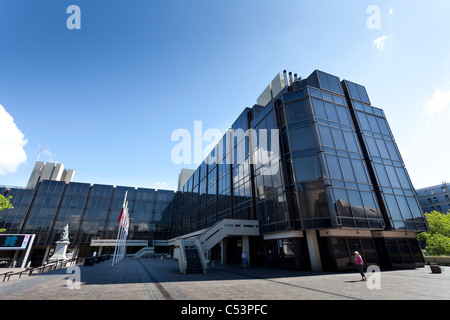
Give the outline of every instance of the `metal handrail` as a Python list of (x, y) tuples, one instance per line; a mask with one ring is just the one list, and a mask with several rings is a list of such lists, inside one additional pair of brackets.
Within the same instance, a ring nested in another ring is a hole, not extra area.
[(48, 268), (47, 272), (48, 271), (57, 270), (59, 265), (59, 269), (66, 267), (69, 263), (69, 265), (77, 264), (79, 260), (78, 257), (77, 259), (73, 259), (67, 260), (57, 261), (50, 263), (45, 264), (40, 266), (31, 268), (17, 272), (11, 271), (1, 274), (0, 275), (0, 276), (4, 276), (2, 282), (5, 282), (5, 280), (9, 281), (11, 276), (18, 275), (20, 279), (22, 275), (22, 274), (27, 272), (29, 277), (30, 276), (36, 271), (40, 272), (41, 273), (45, 272), (45, 268)]

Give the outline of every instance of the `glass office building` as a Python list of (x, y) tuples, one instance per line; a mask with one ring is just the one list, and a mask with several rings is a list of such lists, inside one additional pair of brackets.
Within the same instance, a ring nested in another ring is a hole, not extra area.
[(423, 211), (428, 213), (433, 211), (437, 211), (443, 213), (448, 213), (450, 210), (450, 183), (443, 182), (441, 185), (437, 185), (419, 189), (416, 190), (418, 197), (420, 203), (423, 209)]
[[(149, 189), (84, 183), (44, 180), (36, 185), (34, 189), (10, 188), (0, 188), (0, 193), (7, 197), (12, 196), (11, 203), (15, 208), (3, 211), (0, 221), (0, 228), (5, 228), (9, 234), (36, 234), (31, 255), (32, 266), (39, 265), (51, 255), (50, 249), (55, 247), (55, 242), (58, 241), (63, 227), (68, 223), (69, 231), (70, 249), (79, 250), (80, 257), (91, 256), (93, 251), (99, 251), (98, 247), (91, 247), (91, 239), (116, 239), (119, 225), (117, 220), (123, 204), (126, 191), (130, 218), (130, 222), (128, 239), (137, 240), (148, 240), (150, 246), (152, 241), (161, 229), (160, 225), (163, 211), (174, 197), (174, 191)], [(0, 251), (0, 258), (7, 261), (12, 259), (13, 251)], [(105, 253), (113, 247), (103, 249)], [(129, 247), (129, 253), (134, 250)]]
[[(366, 89), (362, 86), (317, 70), (305, 79), (279, 74), (261, 96), (255, 106), (244, 110), (215, 148), (176, 195), (163, 214), (164, 230), (171, 238), (210, 227), (222, 219), (258, 219), (261, 236), (250, 238), (252, 263), (263, 263), (268, 265), (311, 270), (353, 270), (354, 250), (362, 253), (368, 263), (387, 268), (423, 266), (424, 262), (415, 234), (428, 229), (422, 210), (383, 111), (371, 105)], [(227, 248), (227, 262), (238, 262), (242, 246), (239, 238), (229, 238)], [(217, 247), (211, 255), (214, 260), (221, 252)], [(254, 161), (257, 157), (265, 157), (265, 161)]]
[[(48, 256), (50, 247), (55, 244), (64, 225), (69, 224), (70, 248), (80, 249), (80, 256), (90, 256), (94, 248), (90, 246), (92, 239), (115, 239), (118, 227), (117, 218), (127, 190), (131, 220), (129, 239), (154, 240), (169, 239), (206, 229), (225, 219), (258, 220), (260, 236), (249, 236), (250, 263), (307, 270), (354, 270), (354, 251), (359, 251), (368, 263), (387, 268), (397, 268), (423, 266), (424, 260), (415, 235), (428, 229), (414, 189), (383, 111), (371, 104), (365, 87), (317, 70), (305, 79), (279, 74), (259, 97), (253, 108), (245, 108), (220, 141), (177, 193), (172, 191), (57, 181), (40, 181), (34, 189), (0, 188), (0, 193), (11, 197), (15, 209), (3, 211), (0, 228), (6, 228), (8, 233), (33, 233), (37, 235), (32, 254), (33, 264), (39, 264)], [(242, 238), (229, 236), (226, 240), (226, 263), (239, 262), (243, 246)], [(209, 252), (211, 259), (222, 261), (225, 254), (223, 247), (216, 246)], [(11, 253), (3, 252), (1, 258)]]

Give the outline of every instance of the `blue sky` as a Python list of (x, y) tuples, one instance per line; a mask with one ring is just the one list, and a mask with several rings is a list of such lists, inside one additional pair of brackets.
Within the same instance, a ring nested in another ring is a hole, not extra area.
[[(180, 127), (193, 132), (194, 121), (202, 121), (203, 130), (214, 128), (225, 131), (245, 108), (255, 104), (256, 99), (277, 73), (286, 69), (306, 78), (315, 68), (366, 86), (373, 105), (384, 109), (414, 185), (419, 188), (437, 184), (450, 178), (447, 122), (450, 118), (450, 18), (450, 1), (372, 1), (218, 0), (156, 0), (112, 1), (48, 0), (44, 1), (0, 0), (0, 126), (0, 185), (25, 186), (42, 145), (41, 161), (59, 162), (76, 171), (74, 181), (151, 188), (175, 189), (179, 172), (184, 167), (192, 168), (196, 165), (175, 165), (171, 159), (171, 152), (177, 142), (171, 141), (171, 133)], [(72, 4), (81, 8), (81, 30), (69, 30), (66, 25), (69, 15), (66, 10)], [(367, 20), (373, 15), (366, 11), (371, 4), (380, 8), (380, 29), (368, 29)]]

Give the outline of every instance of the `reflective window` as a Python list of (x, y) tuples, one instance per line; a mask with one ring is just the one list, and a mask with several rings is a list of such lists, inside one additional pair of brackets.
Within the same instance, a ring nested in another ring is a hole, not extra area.
[(341, 123), (344, 124), (351, 126), (352, 126), (352, 123), (351, 123), (349, 114), (347, 108), (339, 106), (336, 106), (336, 110), (337, 112)]
[(405, 169), (403, 168), (396, 167), (395, 170), (400, 181), (401, 187), (407, 189), (411, 188), (407, 177), (405, 171)]
[(389, 159), (390, 157), (384, 141), (385, 140), (375, 139), (379, 152), (380, 150), (381, 157)]
[(403, 220), (401, 213), (395, 198), (393, 195), (385, 194), (386, 203), (392, 219), (395, 220)]
[(395, 172), (395, 171), (394, 167), (389, 166), (385, 166), (385, 168), (392, 186), (395, 187), (399, 188), (401, 187), (399, 181)]
[(375, 116), (369, 115), (367, 115), (368, 120), (372, 131), (374, 132), (381, 133), (380, 128), (379, 130), (378, 122), (376, 120)]
[(403, 217), (405, 220), (412, 219), (412, 215), (405, 197), (401, 196), (396, 196), (396, 199)]
[(350, 160), (351, 159), (345, 158), (339, 158), (343, 174), (344, 180), (349, 181), (355, 181), (355, 178)]
[(337, 113), (335, 105), (327, 102), (325, 102), (326, 110), (327, 111), (328, 119), (335, 122), (339, 122), (339, 118)]
[(360, 195), (358, 191), (350, 190), (348, 190), (348, 193), (352, 211), (354, 217), (365, 217), (364, 209)]
[(349, 217), (353, 216), (351, 214), (348, 196), (346, 189), (334, 188), (333, 189), (335, 197), (335, 205), (336, 209), (340, 214), (341, 216), (345, 216)]
[(408, 197), (406, 198), (409, 205), (409, 207), (411, 211), (413, 218), (422, 218), (422, 214), (420, 209), (415, 198)]
[(364, 87), (360, 85), (356, 85), (361, 101), (366, 102), (364, 103), (370, 104), (370, 101), (365, 88)]
[(340, 167), (338, 159), (336, 156), (334, 156), (327, 154), (326, 156), (328, 167), (330, 174), (330, 178), (332, 179), (343, 180), (343, 178)]
[(360, 112), (356, 112), (356, 114), (359, 120), (360, 126), (361, 124), (361, 129), (369, 131), (371, 131), (371, 128), (368, 121), (365, 113)]
[(327, 75), (325, 73), (318, 71), (317, 73), (319, 78), (320, 86), (323, 89), (329, 91), (331, 91), (331, 88), (328, 82)]
[(346, 81), (346, 84), (351, 98), (356, 100), (360, 100), (359, 94), (357, 89), (356, 84), (352, 83), (353, 82)]
[(328, 118), (324, 103), (322, 100), (314, 99), (314, 98), (312, 99), (316, 115), (318, 117), (326, 119)]
[(386, 173), (386, 171), (383, 165), (377, 164), (375, 164), (375, 169), (381, 186), (390, 186), (390, 183)]
[(377, 117), (376, 119), (380, 128), (381, 132), (386, 135), (390, 135), (389, 128), (388, 130), (387, 124), (385, 119)]
[(326, 126), (319, 125), (319, 129), (322, 140), (322, 145), (333, 148), (335, 147), (330, 128)]
[(344, 136), (347, 146), (348, 150), (350, 151), (359, 153), (360, 152), (358, 143), (357, 142), (355, 136), (353, 132), (345, 131), (343, 131)]
[(295, 175), (298, 183), (299, 182), (320, 179), (322, 176), (320, 165), (317, 156), (309, 156), (311, 157), (306, 157), (295, 159), (294, 160)]
[(301, 101), (297, 101), (299, 102), (285, 104), (285, 112), (288, 124), (289, 123), (290, 123), (307, 120), (309, 119), (307, 107), (307, 104), (305, 100)]
[(314, 148), (315, 146), (314, 136), (313, 135), (312, 128), (308, 126), (308, 127), (299, 128), (295, 129), (291, 129), (289, 130), (290, 140), (292, 151), (297, 150), (307, 149)]
[(368, 179), (365, 168), (362, 161), (361, 160), (357, 160), (353, 159), (351, 161), (353, 165), (354, 170), (356, 175), (356, 181), (358, 182), (367, 183), (369, 182)]
[(380, 157), (380, 155), (376, 144), (374, 138), (367, 136), (365, 136), (365, 137), (367, 144), (368, 150), (369, 148), (369, 153), (370, 155)]
[(347, 148), (344, 138), (342, 130), (338, 129), (332, 128), (332, 133), (336, 147), (336, 148), (346, 150)]
[(400, 157), (399, 156), (396, 148), (393, 142), (387, 141), (386, 140), (386, 144), (390, 154), (391, 159), (394, 160), (400, 161)]

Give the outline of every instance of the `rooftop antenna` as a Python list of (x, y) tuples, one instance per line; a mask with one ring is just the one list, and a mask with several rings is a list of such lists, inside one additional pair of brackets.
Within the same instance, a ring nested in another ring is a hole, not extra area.
[(43, 150), (43, 146), (42, 145), (38, 156), (36, 162), (38, 162), (41, 154)]

